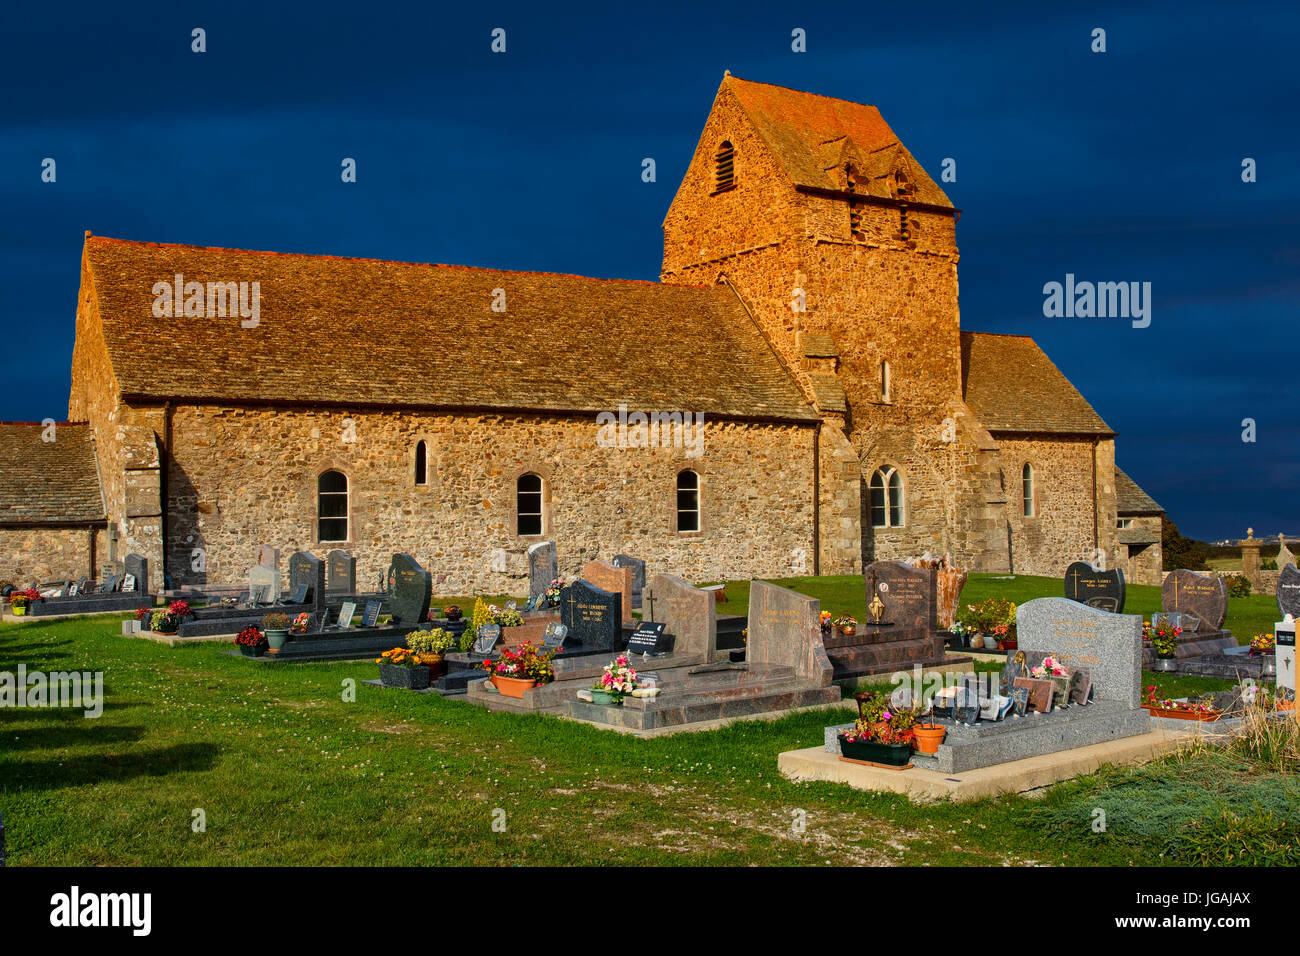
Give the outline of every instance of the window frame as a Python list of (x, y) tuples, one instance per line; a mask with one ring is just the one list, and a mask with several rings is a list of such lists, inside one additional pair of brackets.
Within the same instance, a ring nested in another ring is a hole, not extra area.
[[(352, 521), (351, 483), (347, 474), (340, 468), (330, 467), (318, 473), (316, 483), (316, 519), (315, 540), (320, 543), (346, 543), (351, 541)], [(327, 496), (332, 499), (343, 498), (343, 515), (324, 515), (324, 504)], [(343, 481), (343, 491), (327, 491), (322, 488), (323, 481), (330, 475), (338, 475)], [(323, 522), (342, 522), (343, 537), (325, 537)]]
[[(546, 511), (545, 507), (546, 489), (546, 478), (535, 471), (525, 471), (515, 477), (514, 498), (515, 503), (514, 514), (515, 533), (517, 537), (543, 537), (546, 532)], [(522, 508), (524, 495), (536, 496), (537, 511), (526, 511)], [(525, 518), (537, 518), (537, 531), (524, 531), (523, 522)], [(525, 479), (536, 478), (537, 486), (536, 490), (523, 490), (522, 485)]]
[[(896, 466), (884, 464), (873, 471), (867, 483), (868, 491), (868, 511), (872, 529), (888, 530), (906, 527), (906, 492), (900, 469)], [(882, 498), (880, 508), (885, 524), (877, 523), (876, 516), (877, 510), (876, 495), (878, 490)], [(880, 482), (880, 487), (876, 487), (877, 478)]]
[[(679, 469), (675, 474), (673, 487), (674, 529), (678, 534), (699, 534), (703, 529), (703, 512), (702, 477), (696, 469), (690, 467)], [(694, 494), (694, 508), (682, 508), (681, 496), (685, 492)], [(694, 488), (682, 488), (682, 477), (688, 474), (694, 476)], [(694, 527), (682, 527), (682, 517), (684, 515), (694, 515)]]
[(1022, 517), (1029, 518), (1035, 518), (1039, 516), (1039, 503), (1037, 492), (1036, 472), (1031, 463), (1026, 461), (1022, 466), (1021, 490), (1022, 496)]

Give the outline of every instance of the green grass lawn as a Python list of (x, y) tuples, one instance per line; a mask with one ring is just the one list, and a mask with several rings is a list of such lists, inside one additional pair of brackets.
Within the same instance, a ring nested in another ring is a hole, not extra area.
[[(900, 797), (784, 780), (775, 770), (778, 752), (819, 744), (823, 726), (849, 718), (852, 707), (642, 741), (558, 719), (489, 713), (464, 702), (365, 686), (377, 669), (367, 662), (266, 666), (223, 654), (230, 645), (209, 644), (175, 648), (121, 636), (117, 618), (0, 624), (0, 671), (90, 669), (104, 672), (107, 704), (99, 720), (62, 710), (0, 709), (0, 797), (12, 865), (724, 864), (1155, 864), (1196, 860), (1169, 839), (1217, 810), (1216, 795), (1268, 776), (1205, 761), (1164, 761), (1142, 771), (1108, 770), (1073, 783), (1056, 802), (1017, 796), (966, 804), (915, 805)], [(858, 578), (794, 581), (836, 611), (863, 611)], [(1000, 593), (1022, 600), (1047, 579), (975, 577), (966, 597)], [(1158, 798), (1172, 776), (1202, 797), (1183, 812)], [(1091, 808), (1114, 806), (1119, 823), (1102, 835), (1091, 832)], [(727, 612), (743, 606), (742, 588), (729, 585)], [(1159, 828), (1133, 807), (1161, 806)], [(1285, 791), (1294, 827), (1300, 793)], [(206, 815), (206, 832), (193, 832), (195, 810)], [(357, 681), (355, 702), (342, 699), (348, 680)], [(792, 826), (798, 810), (807, 813), (804, 833)], [(1227, 686), (1193, 679), (1192, 690)]]

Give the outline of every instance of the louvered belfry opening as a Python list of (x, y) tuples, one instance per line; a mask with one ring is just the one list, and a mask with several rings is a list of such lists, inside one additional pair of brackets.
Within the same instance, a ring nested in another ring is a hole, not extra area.
[(724, 141), (719, 147), (715, 159), (715, 194), (735, 189), (734, 160), (734, 148), (729, 141)]

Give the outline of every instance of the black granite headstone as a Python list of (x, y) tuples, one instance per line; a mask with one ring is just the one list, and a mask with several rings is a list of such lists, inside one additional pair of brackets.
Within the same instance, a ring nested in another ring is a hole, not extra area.
[(336, 549), (329, 552), (326, 559), (326, 592), (346, 594), (356, 593), (356, 558), (341, 550)]
[(1280, 613), (1284, 616), (1288, 614), (1292, 615), (1293, 619), (1300, 618), (1300, 571), (1295, 564), (1287, 564), (1280, 572), (1275, 596)]
[(1122, 569), (1100, 570), (1087, 562), (1077, 561), (1068, 566), (1064, 577), (1065, 597), (1088, 606), (1113, 613), (1123, 613), (1126, 594), (1124, 575)]
[(560, 598), (561, 621), (568, 629), (564, 647), (581, 647), (588, 650), (618, 650), (621, 644), (621, 595), (598, 588), (586, 581), (580, 579), (562, 590)]
[(292, 592), (297, 595), (303, 585), (307, 586), (306, 595), (301, 599), (293, 603), (309, 603), (315, 608), (323, 607), (325, 603), (325, 567), (323, 561), (311, 553), (299, 551), (294, 553), (289, 559), (289, 583)]
[(616, 567), (631, 567), (633, 572), (632, 577), (631, 604), (633, 608), (642, 608), (642, 596), (646, 582), (646, 561), (623, 554), (618, 554), (611, 563)]
[(134, 577), (134, 590), (138, 592), (148, 592), (148, 560), (141, 555), (132, 553), (127, 555), (124, 561), (124, 567), (125, 573)]
[(422, 568), (409, 553), (396, 553), (393, 557), (386, 576), (386, 590), (394, 624), (403, 626), (412, 627), (426, 620), (431, 600), (432, 588), (432, 575)]

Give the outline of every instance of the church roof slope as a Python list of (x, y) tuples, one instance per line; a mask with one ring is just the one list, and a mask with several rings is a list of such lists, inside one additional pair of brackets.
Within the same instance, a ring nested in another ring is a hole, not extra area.
[(963, 331), (961, 335), (963, 398), (989, 432), (1050, 433), (1114, 436), (1113, 431), (1031, 338), (1026, 336), (979, 333)]
[[(88, 236), (86, 244), (106, 346), (124, 398), (253, 404), (302, 403), (454, 409), (571, 412), (617, 410), (621, 402), (638, 411), (681, 411), (755, 420), (816, 422), (816, 415), (731, 290), (538, 273), (147, 243)], [(173, 282), (179, 273), (187, 283), (248, 283), (259, 282), (260, 313), (256, 327), (244, 328), (240, 317), (154, 316), (155, 282)]]
[(90, 429), (85, 423), (55, 423), (52, 441), (46, 441), (49, 426), (36, 423), (0, 423), (0, 524), (87, 524), (103, 521), (105, 516)]
[(912, 201), (953, 209), (950, 199), (917, 162), (874, 106), (742, 79), (728, 74), (723, 79), (722, 88), (732, 93), (796, 186), (836, 189), (842, 184), (831, 172), (849, 157), (873, 177), (883, 176), (905, 159), (915, 180), (916, 192)]
[(1117, 514), (1122, 515), (1150, 515), (1163, 514), (1165, 510), (1124, 472), (1116, 466), (1115, 471), (1117, 503)]

